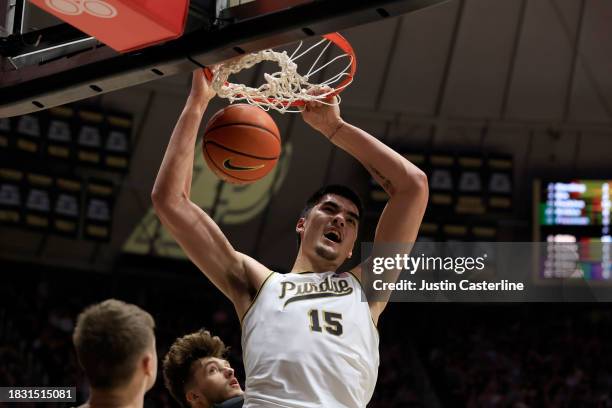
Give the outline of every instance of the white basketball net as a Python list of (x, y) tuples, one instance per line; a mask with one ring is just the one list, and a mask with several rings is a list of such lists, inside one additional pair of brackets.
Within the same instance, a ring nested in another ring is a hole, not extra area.
[[(212, 88), (216, 91), (218, 96), (229, 99), (232, 103), (236, 101), (244, 101), (250, 104), (258, 106), (267, 111), (273, 109), (282, 113), (289, 112), (300, 112), (300, 108), (291, 104), (298, 101), (317, 101), (330, 105), (338, 104), (340, 100), (339, 96), (331, 101), (326, 100), (330, 95), (336, 93), (351, 83), (349, 82), (342, 86), (317, 95), (312, 94), (324, 87), (329, 87), (349, 75), (348, 71), (352, 64), (352, 56), (346, 54), (338, 55), (320, 67), (315, 67), (332, 42), (327, 39), (323, 39), (306, 50), (296, 56), (303, 44), (301, 41), (290, 57), (286, 51), (280, 52), (268, 49), (255, 53), (248, 54), (241, 58), (222, 65), (213, 70)], [(229, 76), (250, 68), (263, 61), (272, 61), (278, 63), (280, 70), (271, 74), (264, 73), (265, 83), (256, 88), (228, 82)], [(311, 77), (341, 58), (349, 58), (348, 63), (345, 68), (322, 83), (316, 84), (309, 82)], [(302, 75), (297, 72), (298, 65), (294, 62), (298, 59), (323, 43), (327, 43), (322, 50), (306, 74)]]

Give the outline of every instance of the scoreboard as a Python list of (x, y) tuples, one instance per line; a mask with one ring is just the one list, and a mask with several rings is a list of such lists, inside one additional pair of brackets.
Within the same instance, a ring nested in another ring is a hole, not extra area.
[(611, 191), (612, 180), (578, 179), (558, 181), (543, 181), (537, 180), (534, 184), (534, 241), (546, 242), (546, 256), (540, 272), (541, 278), (562, 278), (573, 277), (596, 281), (612, 281), (610, 262), (611, 233), (610, 229)]
[(603, 240), (610, 238), (610, 187), (612, 180), (577, 180), (565, 182), (544, 182), (540, 190), (538, 208), (538, 223), (541, 232), (546, 241), (559, 235), (569, 234), (578, 239)]

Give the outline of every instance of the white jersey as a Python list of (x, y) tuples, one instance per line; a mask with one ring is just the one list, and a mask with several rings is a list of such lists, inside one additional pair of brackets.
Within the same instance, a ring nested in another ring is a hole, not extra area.
[(242, 337), (243, 358), (246, 375), (246, 388), (244, 408), (284, 407), (299, 408), (364, 408), (374, 392), (379, 364), (378, 333), (373, 323), (368, 303), (362, 300), (362, 291), (359, 281), (350, 273), (325, 272), (321, 273), (281, 274), (273, 273), (267, 278), (243, 320)]

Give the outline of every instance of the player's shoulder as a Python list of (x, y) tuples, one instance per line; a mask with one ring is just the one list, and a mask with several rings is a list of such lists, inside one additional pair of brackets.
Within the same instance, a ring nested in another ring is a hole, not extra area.
[(362, 282), (362, 264), (360, 264), (348, 270), (347, 273), (351, 275), (361, 286)]
[(243, 264), (245, 274), (249, 284), (251, 288), (257, 291), (262, 285), (274, 272), (263, 264), (250, 256), (239, 252), (239, 256), (241, 257)]

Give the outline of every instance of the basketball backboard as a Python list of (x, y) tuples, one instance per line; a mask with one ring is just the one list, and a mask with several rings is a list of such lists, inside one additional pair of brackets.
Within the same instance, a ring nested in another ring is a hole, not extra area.
[[(216, 63), (235, 56), (274, 47), (304, 39), (407, 13), (440, 3), (447, 0), (354, 0), (348, 1), (326, 0), (191, 0), (184, 34), (180, 37), (162, 44), (120, 54), (94, 38), (54, 18), (48, 18), (44, 28), (21, 30), (15, 24), (4, 22), (4, 27), (10, 27), (10, 33), (0, 38), (0, 117), (8, 117), (45, 109), (194, 69)], [(25, 9), (34, 7), (20, 0), (5, 0), (7, 21), (23, 15)]]

